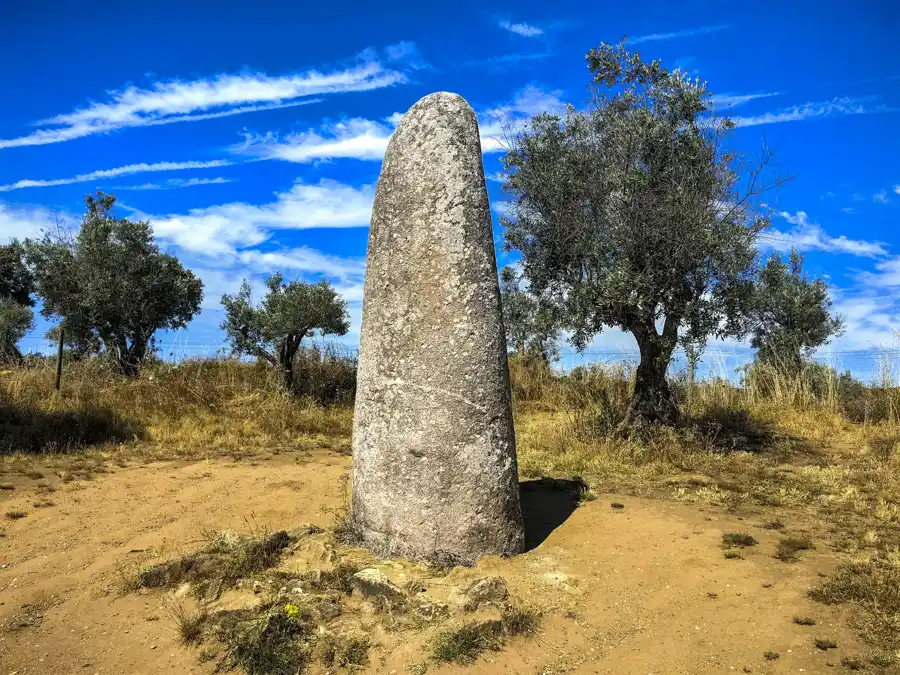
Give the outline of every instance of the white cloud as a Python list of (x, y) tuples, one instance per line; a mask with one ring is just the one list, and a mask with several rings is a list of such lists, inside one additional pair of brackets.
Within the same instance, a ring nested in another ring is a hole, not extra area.
[(255, 270), (268, 272), (281, 271), (287, 273), (321, 274), (331, 278), (337, 278), (343, 281), (354, 280), (361, 282), (365, 269), (365, 258), (347, 258), (329, 255), (308, 247), (297, 247), (290, 249), (280, 249), (271, 251), (249, 250), (241, 251), (238, 255), (241, 262)]
[(237, 250), (258, 245), (270, 238), (272, 230), (293, 229), (365, 227), (369, 224), (374, 191), (370, 185), (356, 188), (333, 181), (324, 180), (315, 185), (296, 183), (289, 191), (276, 194), (275, 202), (259, 205), (236, 202), (191, 210), (186, 214), (173, 214), (157, 216), (136, 213), (135, 218), (150, 220), (156, 235), (188, 251), (209, 256), (235, 257)]
[(560, 98), (562, 92), (558, 90), (546, 90), (534, 85), (528, 85), (517, 93), (510, 103), (483, 111), (478, 115), (479, 119), (482, 148), (483, 153), (504, 152), (508, 149), (505, 140), (508, 132), (515, 132), (516, 128), (534, 115), (543, 112), (561, 112), (565, 105)]
[(39, 237), (43, 231), (54, 228), (59, 215), (60, 221), (69, 220), (62, 214), (58, 214), (44, 207), (12, 205), (7, 203), (0, 202), (0, 243), (7, 243), (13, 239), (20, 239)]
[(743, 127), (805, 120), (805, 119), (826, 117), (836, 115), (848, 115), (865, 114), (879, 111), (866, 108), (859, 100), (846, 97), (832, 99), (831, 101), (811, 102), (776, 111), (753, 116), (734, 117), (730, 119), (738, 126)]
[[(340, 122), (325, 122), (318, 130), (310, 129), (306, 132), (291, 134), (281, 141), (276, 135), (252, 136), (248, 137), (245, 143), (231, 149), (235, 152), (265, 158), (305, 163), (314, 161), (341, 158), (351, 158), (363, 160), (382, 160), (394, 127), (373, 121), (359, 118), (355, 118)], [(396, 116), (391, 116), (388, 120), (396, 120)]]
[(106, 170), (99, 170), (62, 179), (40, 180), (21, 180), (10, 184), (0, 185), (0, 192), (25, 188), (64, 185), (149, 172), (158, 172), (196, 169), (217, 168), (230, 166), (235, 163), (227, 160), (215, 160), (209, 161), (161, 162), (151, 164), (143, 163), (133, 164)]
[[(232, 152), (264, 159), (275, 159), (303, 163), (334, 159), (351, 159), (380, 161), (383, 157), (392, 134), (403, 115), (396, 112), (380, 121), (358, 118), (337, 122), (325, 121), (319, 128), (289, 135), (283, 139), (273, 132), (262, 135), (248, 136), (245, 142), (231, 148)], [(519, 91), (509, 103), (478, 112), (482, 149), (486, 153), (505, 151), (505, 133), (539, 112), (559, 112), (564, 107), (559, 91), (549, 91), (531, 84)]]
[(651, 34), (629, 38), (628, 43), (634, 45), (646, 42), (672, 39), (676, 38), (691, 37), (729, 29), (731, 25), (724, 24), (720, 25), (713, 25), (673, 32)]
[(815, 250), (839, 254), (847, 254), (862, 257), (880, 257), (889, 255), (884, 243), (850, 239), (843, 235), (836, 237), (829, 236), (818, 224), (810, 222), (807, 212), (798, 211), (794, 214), (783, 212), (777, 214), (795, 227), (787, 231), (772, 229), (766, 230), (759, 238), (776, 251), (785, 252), (795, 248), (800, 251)]
[(873, 195), (873, 200), (878, 203), (882, 203), (886, 204), (890, 201), (885, 190), (881, 190), (881, 191)]
[(162, 183), (148, 183), (133, 185), (115, 186), (110, 189), (129, 191), (165, 190), (207, 185), (233, 183), (238, 179), (219, 177), (207, 179), (200, 178), (182, 179), (170, 179)]
[(900, 194), (900, 184), (895, 184), (893, 187), (893, 192), (896, 194)]
[(728, 108), (735, 107), (753, 100), (781, 95), (780, 92), (771, 92), (769, 93), (762, 93), (739, 95), (741, 94), (719, 94), (713, 96), (713, 104), (718, 108)]
[[(324, 72), (313, 70), (286, 75), (270, 76), (263, 73), (222, 74), (193, 80), (176, 79), (156, 82), (146, 88), (139, 88), (132, 85), (120, 90), (109, 91), (105, 102), (92, 102), (87, 106), (37, 122), (36, 126), (49, 127), (18, 138), (0, 140), (0, 148), (54, 143), (125, 128), (199, 120), (304, 104), (311, 97), (334, 93), (368, 91), (405, 82), (407, 78), (402, 72), (386, 66), (371, 49), (358, 56), (358, 63), (352, 67)], [(387, 48), (386, 54), (388, 61), (400, 61), (418, 56), (413, 43), (401, 43)]]
[(508, 31), (524, 37), (534, 37), (542, 35), (545, 32), (540, 28), (524, 22), (514, 23), (507, 21), (501, 21), (499, 26)]

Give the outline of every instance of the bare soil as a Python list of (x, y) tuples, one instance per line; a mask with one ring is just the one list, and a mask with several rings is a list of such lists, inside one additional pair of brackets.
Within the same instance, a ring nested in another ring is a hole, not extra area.
[[(427, 663), (427, 673), (580, 673), (653, 674), (842, 672), (841, 658), (868, 653), (852, 628), (850, 608), (820, 605), (807, 598), (807, 591), (836, 569), (839, 560), (828, 544), (825, 525), (795, 518), (790, 510), (729, 512), (722, 508), (607, 494), (575, 506), (563, 493), (542, 483), (526, 483), (523, 490), (530, 551), (510, 559), (483, 558), (474, 570), (456, 569), (445, 580), (455, 585), (476, 576), (499, 575), (505, 579), (515, 600), (542, 614), (537, 635), (512, 639), (501, 652), (490, 652), (468, 667), (428, 662), (428, 644), (434, 629), (396, 631), (372, 627), (373, 644), (366, 673), (409, 673)], [(166, 607), (168, 592), (153, 590), (122, 593), (123, 580), (139, 565), (168, 558), (196, 546), (205, 530), (289, 529), (303, 522), (331, 528), (346, 499), (345, 480), (350, 458), (340, 452), (317, 450), (248, 459), (139, 463), (96, 461), (86, 470), (38, 458), (3, 466), (0, 483), (13, 488), (0, 490), (0, 673), (95, 673), (100, 674), (213, 673), (216, 661), (197, 662), (202, 648), (181, 646)], [(772, 557), (780, 537), (787, 535), (812, 537), (816, 550), (800, 552), (800, 562), (786, 563)], [(741, 549), (742, 558), (725, 559), (721, 536), (729, 531), (751, 534), (760, 544)], [(776, 518), (786, 524), (783, 531), (766, 530), (761, 525)], [(817, 649), (815, 639), (836, 641), (837, 649)], [(813, 617), (815, 626), (795, 624), (794, 616)], [(19, 511), (26, 516), (13, 519), (3, 515)], [(234, 602), (236, 596), (223, 596), (221, 603)]]

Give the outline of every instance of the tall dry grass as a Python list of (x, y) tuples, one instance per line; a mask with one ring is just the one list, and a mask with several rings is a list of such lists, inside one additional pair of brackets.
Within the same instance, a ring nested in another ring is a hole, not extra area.
[(65, 364), (62, 391), (54, 391), (55, 370), (48, 361), (36, 361), (30, 367), (0, 371), (0, 452), (69, 451), (80, 447), (134, 441), (169, 447), (173, 453), (231, 451), (247, 447), (278, 447), (318, 438), (345, 439), (349, 433), (352, 412), (350, 408), (355, 384), (355, 362), (339, 356), (306, 351), (298, 358), (296, 374), (298, 393), (292, 396), (279, 391), (277, 374), (268, 366), (231, 359), (195, 359), (173, 364), (159, 362), (148, 364), (139, 379), (124, 378), (99, 358)]

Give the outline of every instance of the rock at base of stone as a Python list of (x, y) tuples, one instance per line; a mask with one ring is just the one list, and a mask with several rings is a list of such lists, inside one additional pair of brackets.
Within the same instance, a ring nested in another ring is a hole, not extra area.
[(407, 602), (406, 594), (394, 584), (379, 570), (372, 568), (367, 568), (358, 572), (351, 577), (350, 584), (355, 595), (373, 603), (377, 609), (386, 610), (402, 607)]

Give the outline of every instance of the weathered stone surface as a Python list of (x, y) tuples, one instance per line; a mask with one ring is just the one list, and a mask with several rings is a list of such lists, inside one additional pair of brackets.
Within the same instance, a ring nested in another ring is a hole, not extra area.
[(504, 580), (500, 577), (486, 577), (472, 582), (464, 591), (465, 600), (463, 608), (467, 611), (473, 611), (483, 604), (491, 602), (499, 602), (507, 599), (509, 595), (507, 586)]
[(379, 570), (372, 568), (366, 568), (351, 576), (351, 585), (354, 593), (364, 599), (372, 601), (378, 608), (387, 609), (402, 606), (406, 601), (406, 594), (394, 584)]
[(524, 544), (504, 333), (502, 324), (490, 211), (484, 179), (477, 122), (471, 107), (458, 95), (437, 92), (417, 102), (403, 118), (389, 143), (377, 188), (369, 238), (353, 438), (353, 489), (351, 523), (358, 537), (378, 555), (424, 559), (440, 551), (467, 561), (489, 554), (507, 555), (522, 552)]

